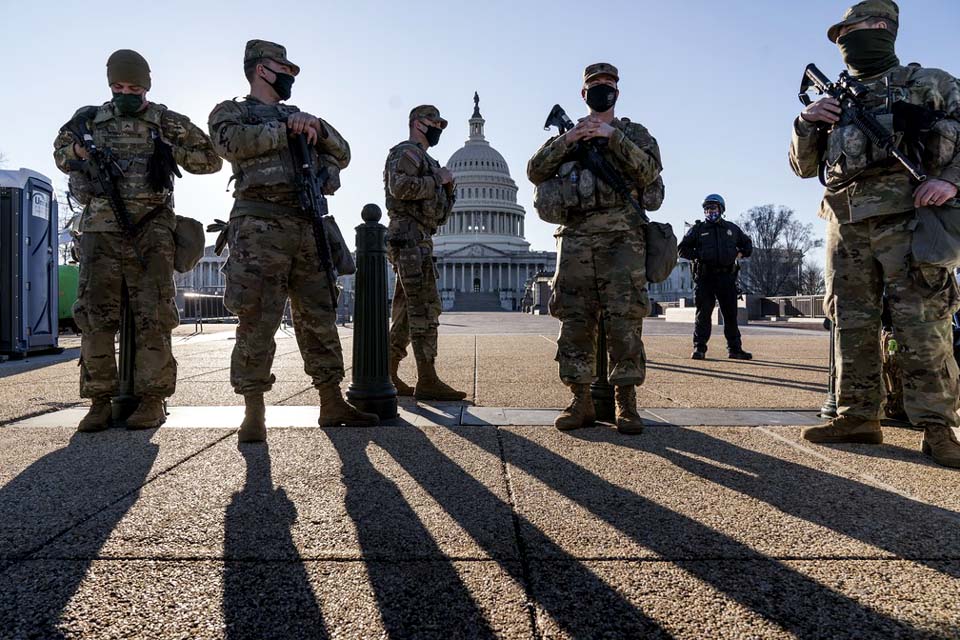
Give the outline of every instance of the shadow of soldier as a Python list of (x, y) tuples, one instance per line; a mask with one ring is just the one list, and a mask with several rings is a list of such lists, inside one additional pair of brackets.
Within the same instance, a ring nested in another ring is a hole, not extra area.
[(246, 465), (245, 484), (240, 492), (234, 493), (226, 510), (224, 537), (224, 573), (223, 608), (226, 638), (233, 640), (277, 638), (281, 639), (308, 638), (313, 639), (329, 637), (306, 570), (291, 535), (291, 528), (297, 519), (297, 510), (283, 488), (273, 486), (269, 449), (266, 443), (239, 446)]
[[(802, 637), (916, 637), (918, 630), (904, 622), (889, 617), (822, 584), (782, 562), (685, 515), (673, 511), (634, 492), (614, 484), (544, 446), (508, 430), (500, 429), (503, 457), (512, 466), (585, 509), (638, 544), (789, 633)], [(666, 445), (659, 439), (626, 437), (611, 429), (599, 428), (576, 431), (577, 439), (651, 452), (674, 460), (665, 449), (695, 445), (700, 434), (685, 431)], [(568, 608), (570, 599), (560, 574), (557, 579), (538, 582), (536, 600), (542, 604), (546, 600)], [(776, 506), (790, 507), (790, 501), (776, 495), (782, 488), (782, 482), (761, 490), (764, 480), (749, 479), (754, 485), (754, 495), (767, 497)], [(623, 633), (616, 616), (608, 616), (591, 632), (595, 635)], [(533, 552), (548, 558), (550, 553), (539, 550), (538, 534), (527, 522), (520, 530)], [(737, 465), (745, 458), (780, 465), (783, 461), (741, 449), (740, 459), (724, 459), (725, 464)], [(477, 445), (485, 446), (471, 431), (458, 430), (454, 433)], [(791, 466), (807, 477), (828, 475), (797, 465)], [(704, 478), (722, 482), (727, 478), (698, 467)], [(728, 455), (739, 447), (718, 441)], [(811, 493), (811, 487), (798, 480), (796, 490)], [(851, 524), (859, 516), (850, 513), (841, 516)], [(603, 594), (595, 594), (596, 606), (603, 607)], [(698, 455), (711, 456), (706, 447), (699, 447)], [(871, 488), (855, 483), (861, 492)], [(552, 564), (544, 571), (557, 573)], [(856, 535), (857, 528), (849, 526), (851, 535)], [(859, 526), (861, 537), (866, 527)], [(819, 521), (830, 521), (821, 515)], [(892, 498), (896, 495), (879, 492)]]
[[(367, 569), (389, 637), (491, 637), (495, 635), (481, 609), (456, 571), (455, 559), (444, 554), (398, 488), (370, 463), (368, 446), (380, 447), (456, 522), (489, 557), (524, 590), (531, 626), (538, 614), (533, 605), (538, 603), (565, 632), (575, 637), (600, 637), (606, 629), (598, 627), (598, 620), (614, 621), (616, 632), (643, 638), (670, 637), (668, 633), (580, 562), (573, 558), (514, 510), (512, 506), (467, 472), (433, 444), (420, 428), (376, 428), (360, 430), (326, 429), (341, 459), (343, 479), (347, 487), (347, 506), (357, 530)], [(518, 545), (536, 546), (554, 562), (565, 563), (562, 581), (553, 585), (560, 597), (533, 592), (525, 550)], [(481, 433), (491, 433), (489, 427), (457, 427), (456, 434), (470, 433), (472, 442), (482, 441)], [(432, 560), (430, 565), (404, 562), (412, 557)], [(517, 527), (525, 532), (525, 541), (516, 538)]]
[[(64, 636), (58, 627), (61, 617), (110, 534), (137, 499), (158, 455), (159, 446), (150, 441), (156, 430), (132, 432), (112, 430), (95, 434), (74, 433), (67, 446), (51, 452), (38, 459), (0, 489), (0, 594), (0, 635), (7, 637), (57, 638)], [(50, 439), (60, 439), (63, 430), (50, 429)], [(83, 526), (95, 519), (95, 526)]]

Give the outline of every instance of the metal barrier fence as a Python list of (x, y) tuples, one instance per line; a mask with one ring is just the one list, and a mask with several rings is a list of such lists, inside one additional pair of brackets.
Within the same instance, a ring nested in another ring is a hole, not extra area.
[(804, 317), (821, 318), (825, 316), (823, 308), (824, 295), (809, 295), (805, 296), (792, 296), (761, 298), (761, 316)]
[(193, 321), (201, 324), (205, 322), (233, 322), (237, 320), (236, 315), (226, 309), (223, 303), (223, 296), (215, 294), (206, 294), (191, 292), (183, 293), (184, 305), (181, 321)]

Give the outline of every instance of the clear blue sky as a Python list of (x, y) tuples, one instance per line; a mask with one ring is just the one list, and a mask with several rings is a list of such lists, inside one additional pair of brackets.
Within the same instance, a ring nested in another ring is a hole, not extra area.
[[(723, 193), (732, 219), (751, 206), (770, 202), (790, 206), (822, 232), (816, 213), (821, 191), (816, 181), (800, 181), (790, 173), (786, 158), (791, 121), (801, 107), (795, 97), (804, 65), (814, 61), (832, 77), (842, 69), (837, 49), (825, 39), (826, 28), (839, 19), (848, 4), (832, 0), (778, 1), (638, 0), (604, 3), (471, 1), (415, 3), (336, 2), (123, 2), (100, 14), (88, 3), (10, 0), (2, 9), (7, 72), (0, 88), (0, 152), (7, 156), (6, 168), (30, 167), (63, 182), (51, 159), (51, 143), (60, 125), (80, 106), (109, 100), (104, 61), (115, 48), (140, 50), (152, 67), (153, 87), (148, 97), (184, 114), (203, 127), (214, 104), (248, 91), (241, 67), (244, 42), (253, 37), (285, 43), (290, 57), (302, 67), (290, 102), (333, 123), (351, 143), (354, 159), (330, 205), (351, 243), (362, 204), (383, 201), (381, 173), (387, 150), (406, 135), (406, 113), (417, 103), (435, 103), (451, 123), (434, 153), (442, 163), (466, 140), (474, 90), (479, 90), (488, 139), (503, 153), (520, 188), (520, 202), (527, 210), (527, 237), (537, 249), (553, 248), (552, 227), (538, 220), (532, 206), (532, 189), (525, 176), (526, 161), (546, 137), (542, 125), (549, 108), (558, 101), (574, 116), (585, 111), (579, 92), (584, 65), (605, 60), (619, 66), (621, 95), (616, 112), (646, 125), (661, 143), (667, 196), (659, 216), (682, 231), (682, 222), (702, 215), (698, 204), (707, 192)], [(903, 62), (915, 61), (960, 74), (956, 27), (960, 22), (958, 0), (903, 0), (898, 51)], [(227, 216), (232, 200), (226, 191), (229, 169), (213, 176), (187, 176), (176, 185), (177, 212), (206, 221)]]

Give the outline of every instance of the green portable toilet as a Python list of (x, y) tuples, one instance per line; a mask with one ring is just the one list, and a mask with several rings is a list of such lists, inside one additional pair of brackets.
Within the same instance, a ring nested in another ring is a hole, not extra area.
[(72, 308), (77, 296), (77, 292), (79, 275), (79, 266), (70, 264), (59, 265), (58, 273), (59, 279), (59, 309), (58, 318), (61, 331), (66, 327), (77, 329), (73, 319), (73, 315)]

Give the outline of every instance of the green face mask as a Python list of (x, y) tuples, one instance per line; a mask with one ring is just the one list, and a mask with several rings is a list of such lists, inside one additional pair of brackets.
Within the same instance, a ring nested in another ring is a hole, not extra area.
[(118, 112), (122, 115), (130, 116), (136, 114), (143, 106), (144, 100), (143, 95), (119, 93), (113, 93), (113, 97), (112, 101)]
[(865, 78), (878, 75), (899, 64), (899, 60), (895, 52), (895, 35), (885, 28), (879, 29), (869, 28), (852, 31), (836, 40), (843, 59), (851, 74), (859, 78)]

